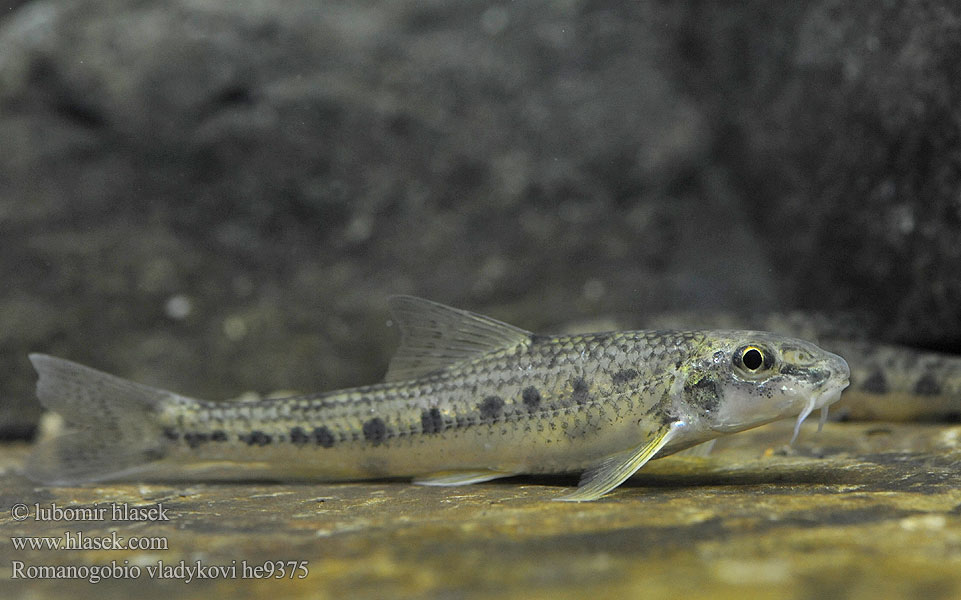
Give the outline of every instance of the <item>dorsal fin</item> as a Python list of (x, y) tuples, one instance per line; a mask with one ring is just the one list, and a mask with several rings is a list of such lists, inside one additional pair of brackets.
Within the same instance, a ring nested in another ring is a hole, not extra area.
[(388, 299), (390, 311), (400, 330), (402, 337), (400, 346), (392, 359), (385, 377), (385, 381), (396, 381), (419, 377), (495, 350), (511, 347), (529, 340), (532, 333), (488, 317), (412, 296), (393, 296)]

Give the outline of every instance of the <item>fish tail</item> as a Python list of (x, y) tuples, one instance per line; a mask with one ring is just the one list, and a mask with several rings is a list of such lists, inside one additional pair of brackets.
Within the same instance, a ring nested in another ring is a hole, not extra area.
[(38, 374), (37, 396), (44, 407), (59, 414), (64, 419), (64, 429), (59, 434), (39, 441), (26, 465), (25, 474), (30, 478), (41, 483), (59, 485), (115, 479), (144, 469), (146, 465), (167, 455), (169, 442), (165, 439), (159, 417), (161, 406), (178, 396), (173, 393), (139, 384), (66, 360), (42, 354), (31, 354), (29, 358)]

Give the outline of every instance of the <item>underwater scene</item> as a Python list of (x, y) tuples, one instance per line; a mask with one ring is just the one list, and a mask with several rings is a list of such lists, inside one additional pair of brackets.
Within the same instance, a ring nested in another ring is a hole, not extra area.
[(945, 1), (861, 5), (813, 0), (796, 3), (478, 2), (0, 0), (0, 578), (10, 597), (467, 598), (961, 598), (961, 6)]

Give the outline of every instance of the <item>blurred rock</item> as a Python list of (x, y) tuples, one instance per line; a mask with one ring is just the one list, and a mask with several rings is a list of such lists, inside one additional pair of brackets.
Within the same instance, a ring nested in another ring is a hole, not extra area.
[(690, 71), (688, 92), (699, 99), (717, 134), (716, 158), (724, 167), (764, 241), (763, 250), (778, 273), (779, 290), (800, 309), (868, 309), (878, 317), (885, 339), (961, 353), (961, 82), (961, 6), (952, 2), (918, 2), (855, 5), (836, 1), (776, 5), (757, 2), (731, 7), (688, 3), (688, 11), (678, 16), (674, 31), (677, 57)]

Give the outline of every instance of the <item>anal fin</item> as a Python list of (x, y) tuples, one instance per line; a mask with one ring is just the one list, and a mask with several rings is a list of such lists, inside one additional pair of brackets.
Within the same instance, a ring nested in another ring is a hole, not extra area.
[(429, 486), (458, 486), (484, 482), (500, 478), (509, 477), (515, 475), (515, 473), (505, 472), (493, 470), (476, 470), (472, 471), (446, 471), (418, 477), (413, 480), (414, 484)]
[(683, 421), (678, 421), (661, 428), (646, 442), (631, 450), (613, 455), (583, 473), (578, 488), (571, 493), (555, 498), (556, 501), (570, 501), (579, 502), (596, 500), (621, 484), (644, 465), (686, 425)]

